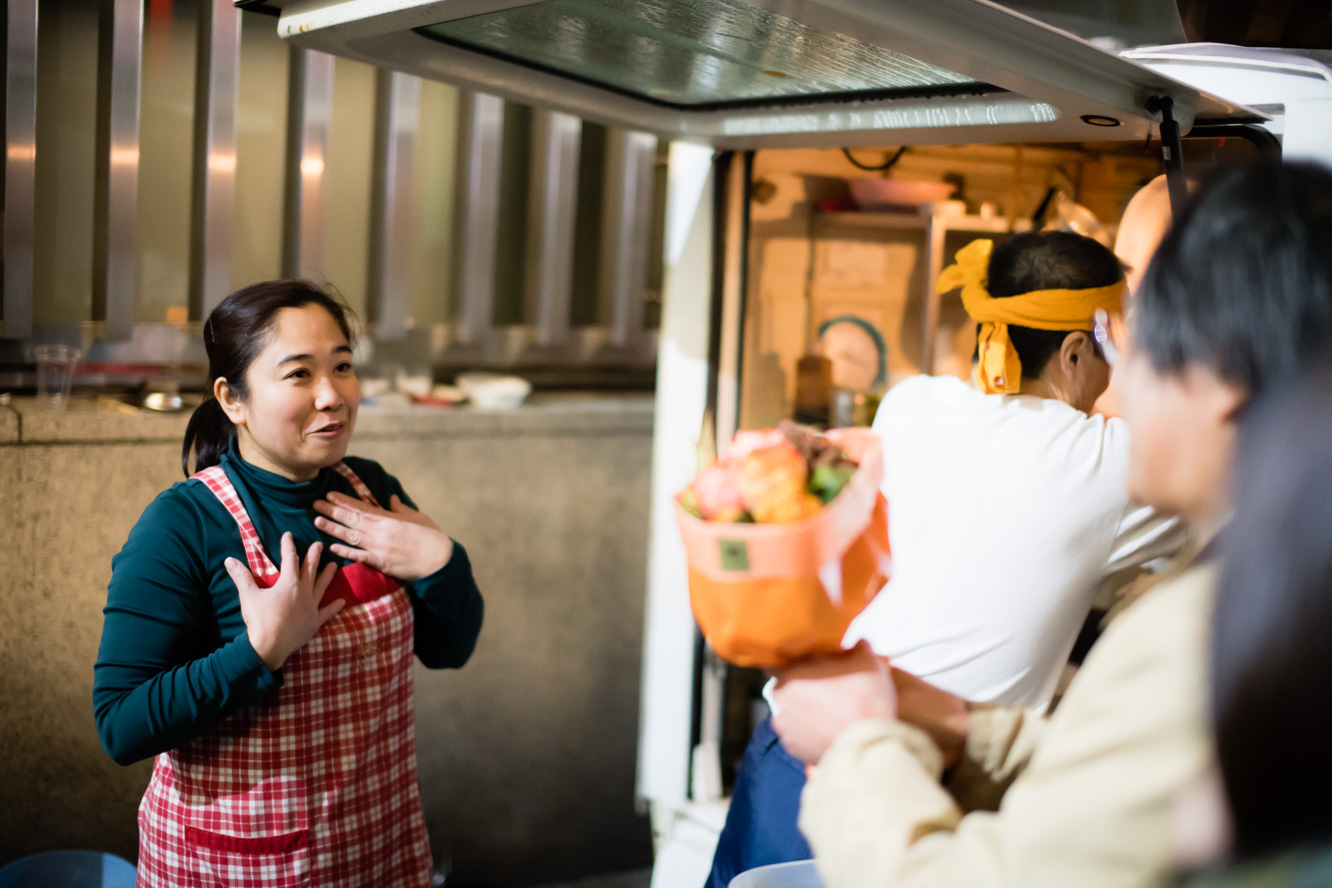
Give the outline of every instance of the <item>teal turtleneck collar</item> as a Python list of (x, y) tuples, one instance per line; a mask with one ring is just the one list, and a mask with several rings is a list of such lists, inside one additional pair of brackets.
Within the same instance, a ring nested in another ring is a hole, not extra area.
[(332, 487), (333, 480), (338, 474), (330, 467), (323, 467), (311, 481), (297, 482), (249, 463), (239, 453), (237, 441), (234, 437), (226, 452), (221, 456), (220, 463), (225, 471), (251, 491), (257, 499), (279, 503), (296, 508), (310, 509), (315, 501), (325, 497)]

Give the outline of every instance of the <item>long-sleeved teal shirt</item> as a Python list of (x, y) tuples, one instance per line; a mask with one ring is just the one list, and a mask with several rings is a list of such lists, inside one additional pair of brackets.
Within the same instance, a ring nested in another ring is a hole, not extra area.
[[(127, 764), (173, 749), (199, 736), (238, 709), (252, 703), (282, 683), (281, 673), (268, 670), (248, 640), (236, 589), (223, 564), (228, 555), (246, 563), (238, 527), (228, 511), (201, 481), (175, 483), (147, 507), (113, 561), (102, 637), (94, 674), (93, 702), (98, 731), (104, 750), (118, 763)], [(334, 538), (315, 528), (313, 503), (333, 490), (357, 498), (349, 483), (331, 468), (324, 468), (314, 480), (298, 484), (241, 460), (234, 447), (220, 461), (240, 497), (271, 560), (280, 565), (280, 535), (291, 531), (299, 556), (318, 540), (325, 544), (322, 562), (347, 563), (327, 551)], [(460, 667), (471, 655), (482, 624), (483, 605), (465, 549), (455, 542), (451, 560), (436, 573), (406, 585), (414, 611), (416, 656), (429, 668)], [(393, 494), (414, 507), (397, 480), (373, 461), (349, 457), (345, 460), (385, 508)]]

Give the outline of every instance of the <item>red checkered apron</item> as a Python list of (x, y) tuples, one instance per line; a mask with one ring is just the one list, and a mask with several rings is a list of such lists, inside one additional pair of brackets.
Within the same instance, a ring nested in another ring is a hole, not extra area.
[[(198, 738), (157, 757), (152, 778), (139, 809), (140, 841), (137, 885), (167, 888), (287, 888), (291, 886), (429, 886), (432, 864), (419, 793), (414, 735), (413, 684), (413, 614), (407, 593), (394, 581), (360, 563), (341, 568), (324, 601), (342, 597), (348, 605), (283, 665), (284, 685), (258, 702), (227, 717)], [(271, 586), (279, 576), (232, 484), (219, 466), (195, 474), (228, 509), (240, 529), (249, 566), (260, 586)], [(378, 505), (361, 480), (341, 462), (335, 466), (363, 500)]]

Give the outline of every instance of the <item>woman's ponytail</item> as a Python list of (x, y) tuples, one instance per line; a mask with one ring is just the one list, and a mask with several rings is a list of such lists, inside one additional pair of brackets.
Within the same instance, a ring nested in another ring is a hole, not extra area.
[(196, 408), (188, 423), (184, 438), (181, 457), (182, 469), (187, 478), (192, 475), (189, 463), (191, 449), (195, 455), (194, 472), (219, 464), (222, 455), (228, 448), (235, 431), (234, 426), (226, 415), (217, 399), (211, 395)]

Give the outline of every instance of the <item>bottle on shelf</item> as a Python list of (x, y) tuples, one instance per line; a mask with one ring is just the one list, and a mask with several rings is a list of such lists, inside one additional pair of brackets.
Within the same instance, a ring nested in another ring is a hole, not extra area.
[(798, 359), (796, 366), (796, 380), (793, 419), (798, 423), (827, 429), (830, 419), (832, 365), (830, 360), (820, 352), (817, 342), (810, 346), (805, 355)]

